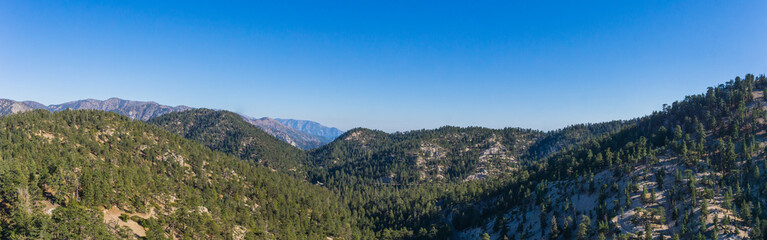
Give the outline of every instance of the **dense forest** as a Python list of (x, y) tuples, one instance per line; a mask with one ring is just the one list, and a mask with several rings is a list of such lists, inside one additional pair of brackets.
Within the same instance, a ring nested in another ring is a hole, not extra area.
[[(112, 113), (82, 110), (51, 113), (44, 109), (2, 117), (0, 123), (0, 239), (25, 239), (131, 238), (137, 235), (152, 239), (176, 238), (197, 239), (219, 238), (224, 239), (241, 238), (320, 239), (326, 236), (349, 238), (357, 233), (350, 226), (354, 222), (347, 207), (330, 191), (285, 174), (247, 162), (233, 156), (213, 151), (199, 144), (153, 126)], [(106, 214), (113, 206), (122, 211), (119, 221), (103, 224)], [(134, 222), (147, 231), (132, 232), (121, 226)]]
[(263, 132), (234, 113), (201, 109), (172, 113), (143, 122), (100, 111), (29, 112), (0, 117), (0, 232), (3, 238), (96, 238), (283, 239), (741, 239), (764, 239), (767, 235), (767, 183), (763, 173), (767, 133), (767, 100), (765, 94), (767, 78), (749, 74), (667, 105), (650, 115), (634, 119), (592, 124), (580, 124), (549, 132), (516, 128), (501, 129), (445, 127), (437, 129), (390, 133), (360, 128), (348, 131), (330, 144), (310, 151), (302, 151)]
[(756, 77), (750, 74), (710, 89), (704, 94), (689, 96), (631, 124), (614, 133), (587, 142), (567, 151), (558, 152), (529, 166), (530, 178), (504, 187), (509, 191), (490, 201), (494, 207), (471, 207), (460, 216), (480, 214), (481, 223), (466, 221), (464, 236), (522, 239), (531, 238), (566, 239), (713, 239), (764, 238), (767, 214), (761, 209), (767, 198), (767, 186), (761, 172), (764, 167), (765, 147), (765, 104), (764, 91), (767, 81), (764, 76)]
[(235, 155), (243, 159), (257, 162), (261, 165), (286, 172), (298, 172), (301, 176), (305, 175), (306, 156), (304, 152), (297, 148), (268, 134), (257, 127), (244, 121), (241, 116), (231, 112), (205, 109), (195, 109), (186, 111), (167, 114), (152, 119), (147, 122), (162, 128), (170, 132), (198, 142), (212, 149)]

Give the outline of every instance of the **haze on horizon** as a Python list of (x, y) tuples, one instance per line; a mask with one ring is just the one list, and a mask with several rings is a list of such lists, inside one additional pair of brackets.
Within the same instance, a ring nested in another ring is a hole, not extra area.
[(573, 2), (421, 2), (253, 2), (153, 1), (105, 2), (96, 1), (36, 2), (10, 0), (0, 2), (0, 98), (37, 101), (48, 105), (89, 98), (102, 100), (112, 97), (166, 104), (229, 110), (257, 117), (306, 119), (347, 130), (356, 126), (398, 132), (446, 125), (529, 128), (551, 130), (573, 124), (635, 118), (660, 110), (661, 106), (746, 73), (763, 74), (767, 71), (767, 22), (759, 15), (767, 10), (767, 1), (643, 1), (632, 3), (607, 1)]

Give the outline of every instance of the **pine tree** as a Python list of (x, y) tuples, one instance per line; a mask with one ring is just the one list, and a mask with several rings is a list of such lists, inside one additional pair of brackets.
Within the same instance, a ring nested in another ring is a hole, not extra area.
[(749, 223), (751, 220), (751, 207), (749, 202), (746, 202), (744, 201), (740, 210), (741, 210), (741, 216), (743, 220), (747, 223)]
[(490, 240), (490, 235), (487, 233), (483, 233), (481, 237), (482, 240)]
[(581, 221), (578, 227), (578, 235), (577, 233), (578, 239), (587, 239), (590, 223), (591, 222), (589, 217), (585, 215), (581, 215)]
[(645, 224), (645, 237), (644, 235), (645, 240), (652, 240), (652, 234), (653, 236), (652, 229), (648, 223), (646, 226)]
[(702, 202), (701, 209), (700, 207), (701, 213), (704, 217), (705, 217), (709, 215), (708, 204), (706, 199), (703, 199)]
[(557, 238), (559, 233), (558, 224), (556, 218), (556, 216), (552, 216), (551, 222), (551, 226), (550, 233), (551, 239), (555, 239)]
[(645, 204), (649, 202), (649, 195), (646, 186), (643, 185), (642, 189), (642, 193), (641, 198), (643, 204)]

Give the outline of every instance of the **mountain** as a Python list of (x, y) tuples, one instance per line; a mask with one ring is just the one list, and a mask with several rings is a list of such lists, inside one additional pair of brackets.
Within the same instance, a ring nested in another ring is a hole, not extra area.
[(17, 113), (29, 111), (35, 109), (28, 105), (21, 102), (5, 99), (0, 99), (0, 116)]
[(194, 140), (212, 149), (233, 154), (243, 159), (250, 160), (271, 168), (278, 169), (284, 172), (295, 172), (304, 173), (306, 158), (303, 151), (265, 132), (260, 128), (247, 122), (240, 116), (234, 113), (226, 111), (217, 111), (205, 109), (196, 109), (166, 114), (149, 120), (149, 124), (158, 126), (172, 133), (178, 134), (188, 139)]
[[(767, 165), (767, 77), (749, 74), (672, 103), (645, 117), (594, 124), (579, 124), (549, 132), (517, 128), (448, 127), (393, 133), (361, 128), (349, 130), (328, 144), (305, 152), (275, 139), (234, 113), (202, 109), (172, 113), (145, 123), (101, 111), (25, 111), (0, 118), (0, 238), (64, 238), (105, 235), (115, 238), (147, 235), (181, 238), (362, 239), (764, 239), (767, 235), (767, 176), (763, 174)], [(266, 117), (258, 123), (287, 131), (293, 129)], [(3, 109), (12, 109), (15, 102), (8, 102)]]
[[(384, 132), (360, 128), (350, 130), (333, 142), (312, 152), (315, 164), (325, 168), (318, 170), (316, 181), (331, 181), (336, 175), (363, 176), (369, 185), (371, 181), (394, 184), (410, 184), (433, 181), (465, 181), (512, 173), (527, 156), (530, 147), (545, 134), (539, 131), (511, 128), (499, 130), (475, 127), (468, 128), (445, 127), (433, 130), (422, 130), (390, 134)], [(355, 171), (369, 169), (363, 174)]]
[(42, 104), (34, 101), (23, 101), (23, 103), (30, 107), (34, 109), (48, 109), (48, 106)]
[[(509, 174), (521, 169), (521, 165), (544, 158), (552, 154), (572, 148), (581, 144), (619, 130), (624, 127), (632, 125), (635, 121), (613, 121), (604, 123), (580, 124), (549, 132), (517, 128), (493, 129), (478, 127), (469, 127), (465, 128), (448, 126), (431, 130), (420, 130), (392, 133), (360, 128), (350, 130), (331, 143), (310, 152), (313, 164), (324, 167), (316, 171), (317, 181), (327, 181), (327, 176), (341, 173), (332, 171), (343, 171), (343, 175), (362, 176), (368, 181), (372, 181), (396, 184), (410, 184), (435, 181), (468, 181)], [(364, 174), (354, 173), (363, 170)]]
[[(581, 124), (546, 133), (521, 129), (445, 128), (392, 134), (366, 129), (351, 129), (332, 143), (309, 152), (313, 163), (319, 167), (310, 172), (310, 178), (343, 195), (352, 211), (361, 212), (361, 227), (375, 229), (381, 239), (636, 239), (763, 239), (767, 234), (767, 211), (762, 210), (767, 201), (767, 178), (763, 175), (767, 144), (767, 102), (765, 98), (767, 77), (750, 75), (708, 89), (705, 94), (688, 96), (650, 115), (627, 121), (616, 121), (597, 124)], [(496, 153), (490, 158), (479, 159), (486, 153)]]
[(161, 105), (155, 102), (130, 101), (117, 98), (111, 98), (106, 100), (100, 100), (90, 99), (74, 101), (61, 104), (47, 106), (38, 102), (30, 101), (18, 102), (10, 100), (0, 100), (0, 115), (5, 115), (31, 109), (45, 109), (51, 111), (62, 111), (67, 109), (76, 110), (99, 110), (118, 113), (133, 119), (144, 121), (168, 113), (193, 109), (186, 106), (171, 106)]
[(277, 118), (273, 119), (283, 124), (296, 130), (316, 136), (322, 137), (325, 142), (328, 143), (345, 133), (337, 128), (324, 126), (316, 122), (306, 120), (284, 119)]
[[(516, 128), (492, 129), (477, 127), (443, 127), (438, 129), (391, 133), (361, 128), (349, 130), (331, 143), (309, 152), (314, 167), (309, 173), (310, 180), (328, 187), (343, 196), (352, 211), (360, 212), (361, 228), (369, 228), (379, 233), (381, 239), (464, 239), (453, 234), (469, 227), (461, 221), (479, 221), (480, 215), (465, 214), (473, 209), (466, 206), (496, 206), (487, 199), (498, 199), (509, 194), (510, 185), (526, 183), (531, 173), (538, 170), (545, 157), (579, 146), (583, 143), (597, 140), (634, 123), (627, 121), (606, 123), (576, 125), (557, 131), (548, 132)], [(473, 239), (477, 236), (464, 238)]]
[(143, 237), (154, 239), (315, 239), (339, 238), (348, 239), (361, 237), (351, 221), (351, 212), (333, 192), (287, 175), (207, 148), (200, 144), (151, 125), (109, 112), (85, 110), (51, 112), (42, 109), (0, 117), (0, 239), (119, 239)]
[[(189, 110), (194, 108), (183, 106), (168, 106), (159, 104), (155, 102), (149, 102), (125, 100), (117, 98), (111, 98), (106, 100), (87, 99), (52, 105), (47, 105), (32, 101), (19, 102), (5, 99), (0, 100), (0, 116), (20, 112), (36, 109), (45, 109), (51, 111), (62, 111), (66, 109), (77, 110), (99, 110), (117, 113), (128, 117), (132, 119), (144, 121), (169, 113)], [(316, 148), (330, 142), (334, 137), (329, 139), (325, 136), (333, 136), (341, 131), (335, 128), (328, 128), (311, 121), (296, 121), (290, 120), (290, 122), (301, 122), (304, 130), (321, 133), (324, 135), (313, 135), (309, 133), (286, 126), (276, 120), (267, 117), (263, 118), (253, 118), (242, 115), (246, 121), (254, 125), (259, 127), (271, 135), (292, 145), (306, 150)]]
[(284, 125), (278, 121), (268, 117), (258, 118), (253, 118), (242, 115), (243, 119), (249, 123), (259, 127), (260, 128), (271, 135), (276, 137), (292, 145), (305, 150), (313, 149), (326, 144), (326, 140), (324, 138), (308, 134)]
[(601, 123), (597, 123), (577, 124), (548, 132), (534, 145), (531, 154), (536, 155), (531, 158), (543, 158), (547, 157), (551, 154), (566, 150), (571, 148), (576, 147), (585, 142), (620, 130), (635, 123), (635, 120), (617, 120)]
[(767, 202), (767, 179), (762, 173), (765, 169), (767, 126), (766, 77), (748, 74), (707, 90), (704, 94), (692, 95), (666, 106), (662, 110), (638, 119), (635, 125), (627, 126), (603, 137), (554, 154), (531, 169), (529, 178), (502, 187), (507, 193), (493, 194), (468, 206), (453, 208), (449, 222), (456, 230), (452, 236), (457, 239), (473, 239), (485, 236), (494, 239), (510, 238), (537, 239), (764, 239), (767, 234), (767, 213), (762, 209)]
[(99, 110), (113, 112), (123, 115), (136, 120), (146, 121), (152, 118), (168, 113), (193, 109), (186, 106), (171, 106), (161, 105), (155, 102), (130, 101), (117, 98), (111, 98), (103, 101), (92, 99), (74, 101), (56, 105), (50, 105), (46, 108), (51, 111), (61, 111), (66, 109), (79, 110), (83, 109), (92, 110)]

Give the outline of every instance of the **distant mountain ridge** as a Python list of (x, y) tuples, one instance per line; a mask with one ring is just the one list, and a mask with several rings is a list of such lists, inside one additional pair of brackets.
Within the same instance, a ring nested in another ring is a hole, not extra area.
[(245, 121), (260, 128), (271, 135), (276, 137), (296, 147), (306, 150), (317, 148), (330, 142), (323, 137), (312, 135), (287, 126), (274, 119), (268, 117), (258, 118), (253, 118), (245, 115), (241, 115)]
[[(88, 99), (73, 101), (60, 104), (45, 105), (34, 101), (17, 101), (6, 99), (0, 99), (0, 116), (38, 109), (43, 109), (56, 112), (68, 109), (75, 110), (99, 110), (118, 113), (134, 120), (148, 121), (153, 118), (170, 113), (196, 109), (185, 105), (173, 106), (164, 105), (151, 101), (132, 101), (113, 97), (106, 100)], [(268, 117), (254, 118), (240, 114), (247, 122), (260, 128), (269, 134), (296, 147), (306, 150), (317, 148), (330, 142), (344, 132), (336, 128), (327, 127), (315, 122), (305, 120), (283, 119), (276, 120)]]
[(34, 101), (24, 101), (21, 103), (25, 104), (30, 107), (34, 109), (48, 109), (48, 106), (45, 105)]
[(132, 101), (115, 98), (111, 98), (103, 101), (94, 99), (79, 100), (56, 105), (49, 105), (47, 109), (54, 112), (68, 109), (79, 109), (100, 110), (114, 112), (128, 117), (134, 119), (145, 121), (158, 116), (173, 112), (189, 110), (193, 108), (181, 105), (173, 107), (159, 104), (155, 102)]
[(0, 99), (0, 116), (28, 111), (33, 109), (33, 108), (24, 103), (15, 101), (14, 100), (4, 99)]
[(316, 122), (307, 120), (285, 119), (277, 118), (273, 119), (287, 126), (299, 131), (324, 138), (328, 142), (332, 141), (343, 134), (345, 132), (335, 127), (328, 127)]
[(106, 100), (87, 99), (83, 100), (73, 101), (55, 105), (46, 105), (33, 101), (25, 101), (21, 102), (5, 99), (0, 102), (0, 115), (4, 115), (22, 112), (37, 109), (45, 109), (53, 112), (62, 111), (67, 109), (78, 110), (99, 110), (117, 113), (128, 117), (132, 119), (145, 121), (158, 116), (173, 112), (189, 110), (194, 108), (182, 105), (173, 107), (159, 104), (155, 102), (133, 101), (116, 98), (111, 98)]

